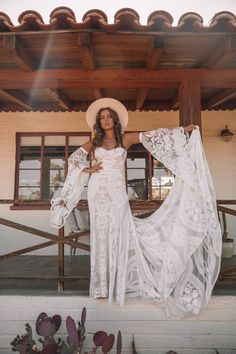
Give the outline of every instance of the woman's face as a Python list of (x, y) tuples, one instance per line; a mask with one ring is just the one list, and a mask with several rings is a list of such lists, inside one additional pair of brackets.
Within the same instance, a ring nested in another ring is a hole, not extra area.
[(105, 109), (100, 112), (100, 122), (101, 128), (105, 130), (109, 129), (113, 129), (114, 127), (114, 121), (110, 111), (107, 109)]

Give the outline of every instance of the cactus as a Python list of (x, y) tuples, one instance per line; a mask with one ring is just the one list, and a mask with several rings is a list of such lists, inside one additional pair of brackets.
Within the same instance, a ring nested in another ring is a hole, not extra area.
[(86, 317), (86, 308), (84, 307), (81, 314), (81, 325), (84, 326), (85, 325)]
[(75, 323), (73, 319), (69, 316), (68, 316), (66, 320), (66, 324), (68, 335), (69, 333), (68, 340), (69, 345), (73, 346), (78, 348), (80, 345), (80, 337), (78, 331), (77, 331)]
[(16, 351), (20, 353), (21, 354), (25, 354), (29, 353), (29, 345), (28, 341), (27, 334), (20, 336), (18, 334), (10, 344), (12, 345), (12, 351)]
[(80, 339), (83, 343), (85, 339), (85, 334), (86, 330), (85, 329), (86, 313), (86, 308), (84, 307), (81, 314), (81, 320), (78, 324), (78, 331), (80, 338)]
[[(41, 351), (37, 349), (35, 342), (32, 337), (32, 329), (28, 322), (25, 326), (27, 332), (23, 335), (17, 335), (11, 343), (12, 347), (12, 351), (22, 354), (32, 354), (36, 353), (41, 354), (82, 354), (82, 348), (86, 337), (85, 320), (86, 322), (86, 308), (84, 307), (82, 311), (80, 320), (77, 328), (74, 320), (71, 316), (67, 316), (66, 321), (66, 326), (68, 334), (67, 341), (66, 343), (59, 338), (56, 343), (54, 336), (60, 327), (61, 325), (61, 317), (57, 315), (50, 317), (44, 312), (40, 313), (36, 321), (36, 333), (44, 339), (39, 338), (39, 342), (43, 345)], [(104, 331), (97, 331), (93, 336), (94, 348), (88, 353), (83, 352), (85, 354), (95, 354), (100, 346), (101, 348), (99, 352), (101, 351), (105, 354), (109, 353), (113, 347), (115, 340), (114, 334), (108, 334)], [(116, 346), (116, 354), (122, 354), (122, 340), (121, 331), (119, 330), (117, 335)], [(132, 338), (132, 354), (138, 354), (136, 349), (134, 337)], [(178, 354), (177, 352), (169, 350), (167, 354)]]
[(48, 317), (46, 313), (43, 312), (42, 314), (41, 312), (36, 321), (36, 331), (38, 335), (45, 337), (53, 337), (60, 327), (61, 323), (61, 318), (59, 315), (55, 315), (52, 317)]
[[(88, 353), (91, 354), (96, 353), (97, 348), (101, 346), (102, 348), (102, 352), (105, 354), (109, 352), (112, 348), (114, 344), (115, 338), (114, 334), (112, 334), (108, 335), (106, 332), (102, 331), (99, 331), (94, 334), (93, 339), (95, 346), (91, 352)], [(119, 340), (121, 345), (121, 334)], [(117, 353), (119, 353), (118, 351)]]
[(106, 332), (102, 331), (100, 331), (96, 332), (93, 336), (93, 340), (96, 348), (102, 345), (102, 344), (107, 337), (108, 336)]
[(138, 354), (137, 350), (136, 349), (135, 343), (134, 336), (132, 336), (132, 354)]
[(117, 349), (116, 354), (121, 354), (122, 348), (122, 339), (121, 332), (119, 329), (117, 337)]
[(67, 344), (66, 345), (64, 341), (59, 349), (61, 354), (74, 354), (81, 353), (85, 338), (86, 338), (85, 333), (86, 332), (85, 328), (86, 312), (86, 308), (83, 308), (81, 315), (81, 320), (78, 324), (78, 330), (76, 327), (74, 320), (69, 316), (67, 316), (66, 321), (66, 326), (68, 334), (67, 340)]
[(111, 334), (107, 336), (107, 337), (102, 344), (102, 350), (104, 354), (107, 354), (112, 348), (114, 344), (115, 338), (114, 334)]
[(26, 332), (27, 333), (21, 336), (17, 335), (14, 339), (10, 344), (12, 345), (12, 351), (17, 351), (21, 354), (30, 354), (37, 353), (37, 348), (35, 344), (35, 342), (32, 337), (32, 330), (31, 326), (27, 323), (25, 325)]
[(60, 327), (61, 323), (61, 318), (59, 315), (55, 315), (52, 317), (48, 317), (47, 313), (41, 312), (36, 321), (36, 330), (37, 334), (44, 338), (39, 338), (39, 342), (42, 343), (43, 348), (46, 351), (41, 353), (49, 353), (48, 349), (46, 348), (51, 348), (52, 354), (56, 353), (57, 354), (58, 344), (56, 344), (54, 337), (55, 333), (57, 332)]
[(44, 354), (58, 354), (58, 345), (56, 343), (52, 343), (50, 344), (49, 344), (43, 348), (43, 350), (39, 353)]

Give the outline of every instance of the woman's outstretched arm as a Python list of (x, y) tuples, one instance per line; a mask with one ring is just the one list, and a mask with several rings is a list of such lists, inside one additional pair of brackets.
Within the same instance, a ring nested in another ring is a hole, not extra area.
[[(124, 147), (128, 150), (128, 149), (131, 145), (140, 143), (140, 139), (139, 137), (140, 133), (136, 133), (136, 132), (134, 133), (125, 133), (123, 137), (123, 143)], [(183, 126), (184, 130), (185, 133), (189, 133), (193, 130), (197, 128), (196, 127), (194, 124), (191, 124), (184, 127)]]

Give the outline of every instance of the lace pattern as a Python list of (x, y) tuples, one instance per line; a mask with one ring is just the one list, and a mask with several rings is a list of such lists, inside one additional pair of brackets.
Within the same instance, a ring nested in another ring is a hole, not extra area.
[[(160, 161), (175, 174), (174, 185), (161, 207), (146, 219), (133, 218), (129, 205), (125, 184), (125, 173), (124, 168), (126, 157), (126, 151), (121, 147), (110, 150), (99, 148), (95, 149), (95, 157), (97, 162), (101, 161), (103, 168), (100, 172), (91, 174), (88, 185), (88, 198), (90, 217), (91, 266), (90, 293), (91, 298), (102, 297), (107, 297), (109, 302), (116, 300), (122, 306), (127, 301), (138, 299), (160, 303), (168, 315), (181, 317), (190, 314), (197, 314), (208, 302), (219, 273), (221, 256), (221, 232), (217, 214), (215, 192), (201, 142), (200, 134), (198, 130), (193, 131), (190, 138), (184, 132), (182, 127), (174, 129), (158, 129), (140, 134), (140, 140), (152, 155)], [(82, 189), (88, 178), (88, 174), (83, 172), (83, 161), (87, 155), (80, 149), (71, 155), (69, 172), (61, 196), (52, 200), (52, 224), (59, 228), (64, 222), (65, 218), (77, 203)]]
[(189, 135), (184, 133), (183, 127), (179, 127), (171, 129), (163, 128), (146, 132), (140, 133), (140, 141), (145, 147), (155, 158), (161, 162), (176, 175), (177, 175), (182, 179), (192, 185), (195, 181), (195, 175), (193, 174), (194, 168), (193, 162), (189, 159), (187, 154), (185, 150), (188, 144), (189, 139)]
[(176, 176), (173, 188), (160, 209), (148, 219), (156, 227), (166, 231), (161, 231), (161, 243), (165, 253), (160, 267), (155, 272), (160, 274), (158, 289), (166, 309), (169, 314), (177, 313), (178, 315), (197, 314), (208, 302), (219, 273), (221, 252), (221, 234), (216, 207), (216, 199), (213, 185), (201, 141), (199, 130), (194, 131), (189, 139), (184, 134), (181, 128), (152, 131), (145, 133), (141, 133), (140, 139), (143, 144), (152, 154), (156, 158), (165, 164)]
[(67, 176), (62, 189), (59, 194), (56, 191), (51, 202), (50, 226), (60, 229), (65, 223), (66, 219), (79, 202), (84, 187), (87, 183), (89, 176), (90, 175), (82, 170), (87, 166), (83, 164), (86, 160), (88, 153), (81, 147), (71, 154), (68, 160), (68, 171)]

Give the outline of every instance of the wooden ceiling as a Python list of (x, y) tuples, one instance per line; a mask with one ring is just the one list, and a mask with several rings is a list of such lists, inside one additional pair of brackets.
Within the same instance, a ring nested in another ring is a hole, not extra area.
[(106, 14), (99, 10), (91, 10), (84, 14), (82, 22), (77, 22), (74, 12), (66, 7), (60, 7), (51, 12), (49, 24), (45, 23), (40, 15), (33, 11), (26, 11), (19, 16), (19, 25), (13, 25), (8, 15), (0, 12), (0, 111), (85, 111), (93, 100), (103, 97), (113, 97), (121, 101), (131, 110), (177, 110), (179, 106), (179, 87), (182, 82), (199, 82), (201, 93), (201, 109), (231, 109), (236, 109), (236, 15), (226, 11), (215, 14), (208, 26), (204, 26), (201, 16), (196, 13), (187, 13), (182, 16), (176, 26), (172, 25), (173, 17), (165, 11), (156, 11), (149, 15), (146, 26), (139, 23), (139, 16), (133, 9), (121, 9), (115, 15), (113, 24), (108, 23)]

